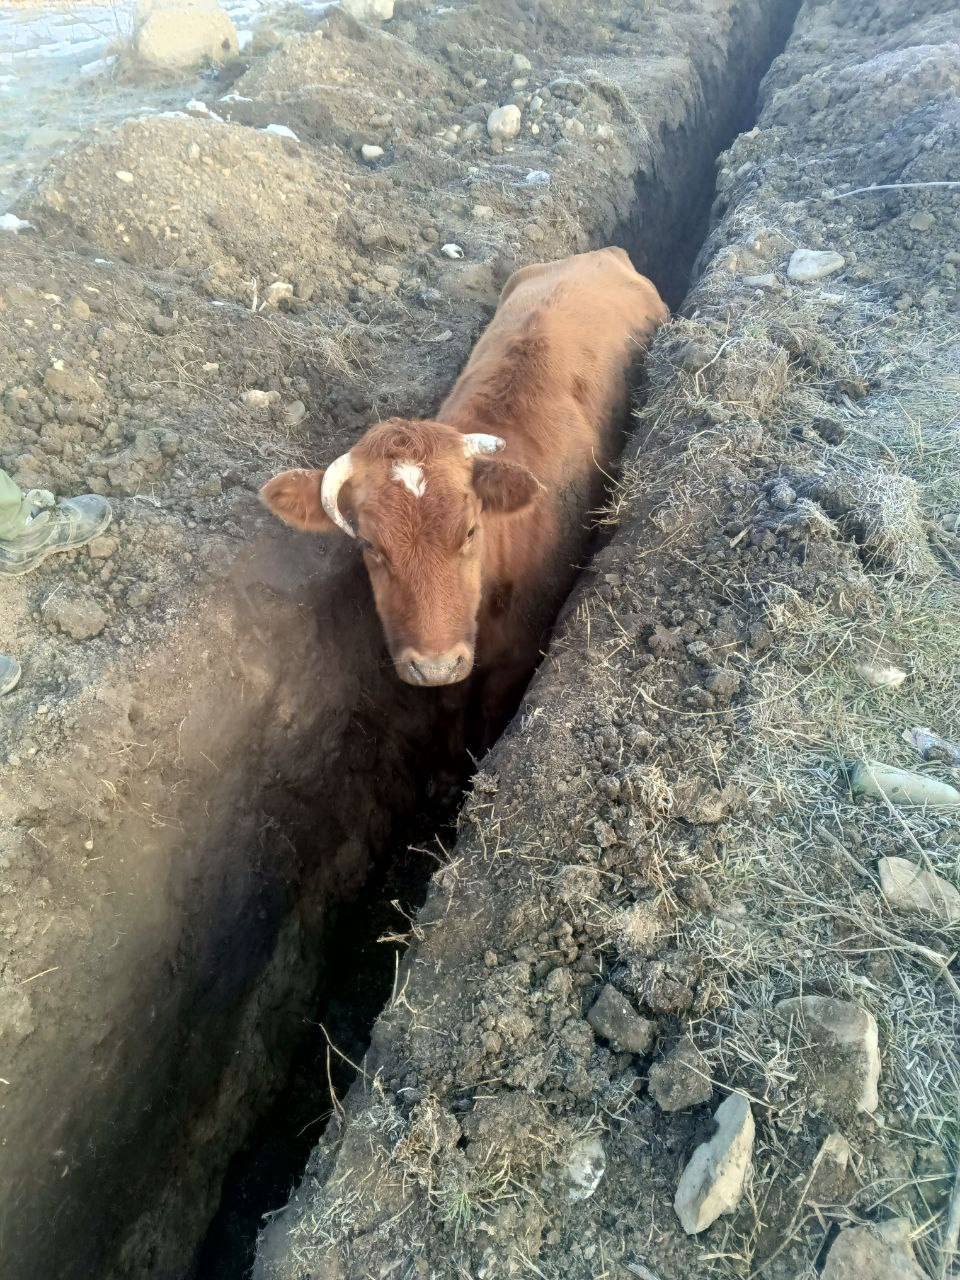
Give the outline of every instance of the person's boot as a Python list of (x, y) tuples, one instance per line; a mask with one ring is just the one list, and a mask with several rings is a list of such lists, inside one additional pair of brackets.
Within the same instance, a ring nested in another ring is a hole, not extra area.
[(0, 577), (18, 576), (32, 571), (52, 554), (80, 547), (103, 533), (112, 520), (112, 511), (106, 499), (93, 493), (54, 502), (53, 495), (36, 489), (26, 495), (34, 504), (33, 513), (21, 531), (9, 538), (0, 537)]
[(21, 665), (16, 659), (0, 653), (0, 696), (13, 690), (19, 682), (21, 675)]

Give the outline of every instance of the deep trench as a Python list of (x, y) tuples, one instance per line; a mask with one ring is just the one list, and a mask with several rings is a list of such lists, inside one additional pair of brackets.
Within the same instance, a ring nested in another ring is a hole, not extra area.
[[(328, 915), (317, 965), (314, 1015), (296, 1027), (287, 1080), (229, 1165), (223, 1181), (220, 1205), (183, 1280), (242, 1280), (249, 1275), (255, 1256), (257, 1236), (265, 1218), (282, 1209), (303, 1173), (308, 1158), (336, 1104), (350, 1086), (369, 1043), (372, 1026), (390, 993), (397, 957), (443, 849), (453, 846), (461, 790), (452, 806), (449, 793), (442, 802), (430, 798), (430, 778), (420, 778), (415, 816), (402, 822), (387, 847), (374, 852), (362, 890)], [(755, 121), (756, 92), (763, 73), (785, 45), (801, 0), (785, 0), (777, 6), (774, 39), (741, 82), (736, 100), (723, 105), (723, 129), (707, 127), (707, 120), (684, 124), (663, 137), (664, 153), (680, 184), (671, 186), (665, 175), (642, 174), (636, 179), (633, 214), (603, 241), (626, 248), (637, 268), (652, 279), (673, 311), (681, 305), (710, 222), (716, 156)], [(597, 531), (583, 558), (584, 568), (606, 539)], [(634, 403), (644, 395), (641, 377), (634, 386)], [(309, 860), (310, 848), (298, 850)]]

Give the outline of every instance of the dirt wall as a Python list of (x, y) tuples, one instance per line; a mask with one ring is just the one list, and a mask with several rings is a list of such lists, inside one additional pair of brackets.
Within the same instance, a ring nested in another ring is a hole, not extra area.
[[(759, 122), (720, 159), (713, 224), (683, 316), (657, 337), (629, 463), (608, 514), (618, 531), (573, 597), (518, 717), (477, 775), (448, 864), (435, 878), (399, 978), (340, 1123), (318, 1144), (297, 1194), (261, 1235), (257, 1280), (397, 1276), (690, 1277), (934, 1276), (953, 1272), (956, 1247), (956, 1130), (949, 1103), (958, 1081), (956, 931), (957, 810), (861, 793), (856, 762), (877, 761), (956, 786), (957, 632), (943, 621), (958, 614), (956, 292), (956, 44), (949, 4), (809, 3), (763, 85)], [(727, 1160), (703, 1160), (719, 1103), (736, 1094), (745, 1119)], [(940, 878), (926, 906), (895, 893), (889, 858)], [(683, 1171), (699, 1148), (701, 1163), (684, 1210), (714, 1208), (686, 1234), (674, 1206)]]
[[(385, 32), (364, 29), (344, 18), (261, 31), (253, 61), (213, 119), (195, 107), (180, 117), (129, 121), (64, 154), (17, 209), (34, 229), (4, 243), (0, 320), (16, 338), (1, 355), (0, 460), (24, 484), (109, 495), (116, 524), (94, 547), (2, 588), (0, 646), (24, 657), (24, 682), (5, 702), (2, 735), (2, 1067), (5, 1139), (0, 1156), (3, 1276), (180, 1276), (214, 1206), (223, 1167), (283, 1074), (295, 1027), (316, 986), (326, 912), (359, 888), (370, 860), (413, 809), (430, 741), (432, 706), (396, 684), (385, 662), (363, 577), (350, 549), (274, 530), (255, 506), (255, 489), (276, 467), (338, 453), (373, 416), (428, 411), (449, 384), (512, 267), (627, 236), (636, 250), (669, 244), (682, 209), (706, 207), (705, 159), (730, 136), (789, 19), (788, 6), (748, 0), (711, 4), (693, 18), (682, 4), (455, 8), (401, 7)], [(513, 95), (526, 115), (522, 136), (504, 149), (483, 128), (490, 107)], [(668, 263), (651, 253), (650, 272), (676, 297), (691, 248), (682, 245)], [(383, 161), (366, 165), (359, 145), (385, 142)], [(463, 245), (461, 262), (438, 252), (449, 241)], [(282, 123), (295, 137), (262, 131)]]

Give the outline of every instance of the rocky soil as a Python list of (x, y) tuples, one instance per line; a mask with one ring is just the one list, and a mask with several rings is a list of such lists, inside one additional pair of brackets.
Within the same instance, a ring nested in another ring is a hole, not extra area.
[[(764, 1), (520, 6), (494, 6), (400, 4), (384, 27), (290, 10), (259, 26), (246, 53), (203, 80), (187, 79), (173, 112), (90, 131), (55, 161), (13, 208), (20, 231), (0, 230), (0, 462), (23, 486), (108, 495), (116, 520), (97, 542), (0, 588), (0, 650), (20, 658), (24, 677), (0, 717), (0, 1041), (5, 1137), (0, 1156), (0, 1275), (179, 1277), (216, 1204), (224, 1165), (283, 1077), (298, 1024), (310, 1011), (330, 905), (358, 892), (370, 861), (409, 819), (429, 769), (432, 703), (399, 687), (387, 670), (362, 571), (348, 548), (298, 537), (274, 526), (258, 508), (255, 490), (277, 468), (338, 453), (376, 416), (430, 412), (452, 381), (514, 267), (617, 240), (677, 303), (709, 206), (713, 156), (749, 118), (755, 85), (786, 32), (790, 7)], [(121, 60), (112, 74), (128, 86), (142, 73)]]
[(957, 1268), (957, 894), (960, 827), (958, 756), (960, 617), (957, 270), (960, 48), (949, 3), (805, 3), (788, 46), (764, 80), (759, 121), (720, 158), (713, 226), (681, 318), (657, 337), (629, 460), (606, 517), (617, 531), (571, 602), (518, 718), (477, 774), (448, 862), (436, 878), (343, 1116), (317, 1146), (299, 1190), (261, 1236), (257, 1280), (454, 1276), (668, 1280), (711, 1275), (797, 1280), (951, 1276)]

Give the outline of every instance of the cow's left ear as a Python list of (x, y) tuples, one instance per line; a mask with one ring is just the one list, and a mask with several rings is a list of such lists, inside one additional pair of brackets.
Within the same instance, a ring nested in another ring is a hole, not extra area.
[(530, 505), (543, 487), (533, 474), (525, 467), (508, 461), (491, 458), (478, 458), (473, 462), (472, 483), (485, 511), (495, 514), (512, 514), (522, 511)]
[(281, 520), (298, 529), (321, 533), (332, 531), (337, 527), (324, 510), (321, 501), (321, 488), (324, 470), (297, 469), (282, 472), (272, 478), (261, 488), (259, 496), (264, 505)]

